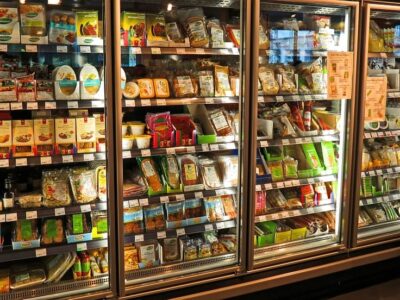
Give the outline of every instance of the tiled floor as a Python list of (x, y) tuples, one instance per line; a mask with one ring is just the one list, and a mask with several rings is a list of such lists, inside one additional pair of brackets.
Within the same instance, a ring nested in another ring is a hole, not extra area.
[(375, 285), (365, 288), (337, 296), (329, 299), (330, 300), (400, 300), (400, 279), (396, 279), (379, 284)]

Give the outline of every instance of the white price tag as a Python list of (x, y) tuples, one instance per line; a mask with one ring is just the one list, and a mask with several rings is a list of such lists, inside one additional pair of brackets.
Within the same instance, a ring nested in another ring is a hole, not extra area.
[(27, 211), (26, 214), (26, 219), (29, 220), (33, 219), (37, 219), (37, 211)]
[(151, 155), (151, 151), (148, 149), (143, 149), (145, 150), (141, 150), (141, 156), (143, 157), (147, 157)]
[(38, 51), (37, 45), (26, 45), (25, 48), (26, 52), (30, 52), (35, 53), (33, 52), (38, 52), (37, 49)]
[(135, 47), (131, 47), (130, 50), (130, 54), (142, 54), (141, 48)]
[(63, 155), (62, 158), (62, 162), (65, 163), (72, 163), (74, 160), (72, 155)]
[(219, 229), (224, 229), (225, 227), (225, 223), (221, 222), (217, 223), (216, 224), (216, 228)]
[(75, 245), (77, 246), (76, 247), (77, 251), (86, 251), (87, 249), (87, 243), (79, 243)]
[(132, 156), (130, 151), (123, 151), (122, 155), (124, 159), (131, 158), (131, 156)]
[(166, 152), (167, 154), (171, 154), (171, 155), (176, 153), (176, 149), (174, 148), (166, 148)]
[(204, 55), (205, 53), (205, 49), (200, 48), (196, 48), (195, 50), (196, 54)]
[(233, 48), (232, 49), (232, 53), (235, 55), (239, 55), (239, 49), (235, 47)]
[(376, 174), (378, 175), (382, 175), (383, 171), (382, 173), (382, 170), (376, 170)]
[(264, 97), (262, 96), (258, 96), (258, 102), (260, 103), (264, 102)]
[(365, 138), (371, 138), (371, 134), (370, 133), (366, 133), (364, 134)]
[(208, 104), (214, 104), (214, 98), (207, 98), (209, 97), (205, 98), (205, 103)]
[(298, 180), (292, 180), (292, 185), (295, 186), (299, 186), (300, 185), (300, 181)]
[(47, 256), (47, 249), (45, 248), (41, 248), (43, 249), (36, 249), (35, 252), (36, 257), (43, 257)]
[(385, 196), (384, 195), (383, 200), (386, 202), (390, 201), (389, 196)]
[(395, 98), (400, 97), (400, 92), (396, 92), (395, 94), (394, 92), (394, 97), (397, 97)]
[(369, 205), (373, 204), (373, 199), (368, 199), (367, 198), (366, 203)]
[(0, 162), (0, 168), (5, 168), (9, 167), (9, 160), (7, 159), (1, 159)]
[(216, 195), (221, 195), (219, 196), (223, 195), (226, 195), (227, 193), (228, 192), (224, 189), (219, 189), (221, 190), (217, 190), (215, 191)]
[(1, 216), (0, 214), (0, 223), (4, 223), (6, 220), (5, 216), (6, 217), (3, 213)]
[(185, 195), (183, 194), (176, 194), (175, 197), (176, 197), (176, 201), (181, 201), (185, 200)]
[(287, 139), (283, 139), (281, 140), (282, 144), (282, 145), (286, 145), (290, 144), (290, 141)]
[(78, 108), (79, 106), (77, 101), (68, 101), (67, 103), (67, 107), (70, 109)]
[(148, 198), (141, 198), (143, 199), (139, 199), (140, 206), (148, 206), (149, 205)]
[(18, 217), (17, 219), (17, 213), (9, 213), (11, 214), (6, 214), (6, 218), (5, 216), (6, 222), (13, 222), (17, 221)]
[(156, 102), (157, 106), (166, 106), (166, 104), (167, 104), (165, 99), (157, 99)]
[(209, 145), (210, 147), (210, 151), (218, 151), (219, 149), (219, 145), (217, 144), (211, 144)]
[(135, 242), (143, 242), (144, 240), (144, 235), (142, 234), (138, 235), (135, 235)]
[(45, 109), (56, 109), (56, 102), (45, 102)]
[(143, 99), (145, 100), (141, 100), (141, 105), (142, 107), (146, 107), (151, 106), (151, 100), (149, 99)]
[(283, 188), (284, 187), (284, 183), (282, 182), (277, 182), (276, 184), (278, 188)]
[(394, 170), (395, 168), (395, 172), (400, 172), (400, 167), (395, 167)]
[(375, 133), (371, 133), (371, 136), (374, 138), (378, 137), (377, 133), (373, 132)]
[(203, 152), (208, 152), (210, 149), (208, 144), (202, 144), (201, 147)]
[(15, 160), (15, 165), (18, 167), (23, 166), (27, 166), (28, 164), (27, 158), (20, 158)]
[(167, 196), (161, 196), (160, 199), (160, 203), (168, 203), (169, 201), (169, 197)]
[(159, 48), (151, 48), (151, 53), (157, 55), (161, 54), (161, 49)]
[(293, 95), (292, 98), (294, 101), (300, 101), (301, 99), (300, 100), (300, 96), (296, 95)]
[(311, 101), (312, 100), (312, 96), (310, 95), (305, 95), (304, 98), (306, 101)]
[(61, 216), (65, 215), (65, 208), (63, 207), (59, 208), (55, 208), (54, 211), (54, 215), (57, 216)]
[(157, 232), (157, 239), (162, 239), (166, 238), (166, 232), (164, 231), (159, 231), (161, 232)]
[(13, 102), (15, 103), (11, 103), (11, 110), (22, 110), (23, 108), (23, 104), (20, 102)]
[(276, 101), (279, 102), (283, 102), (284, 101), (284, 97), (282, 96), (276, 96)]
[(256, 191), (261, 191), (262, 189), (260, 185), (256, 185)]
[(6, 111), (10, 110), (10, 104), (8, 103), (0, 103), (0, 111)]
[(203, 199), (204, 197), (203, 193), (201, 192), (195, 192), (195, 198), (198, 199)]
[(95, 108), (103, 108), (104, 106), (104, 101), (92, 101), (92, 107)]
[(59, 53), (67, 53), (68, 51), (68, 47), (66, 46), (57, 46), (56, 50), (58, 54)]
[(89, 212), (91, 212), (91, 205), (89, 204), (85, 204), (87, 205), (81, 205), (80, 208), (82, 213)]
[(263, 147), (268, 147), (269, 146), (269, 142), (267, 141), (260, 141), (260, 146)]
[(36, 102), (27, 102), (27, 109), (30, 110), (37, 110), (38, 108), (38, 103)]
[(135, 107), (135, 100), (125, 100), (125, 106), (128, 107)]
[(292, 186), (292, 182), (290, 181), (285, 181), (284, 183), (285, 187), (291, 187)]
[(129, 203), (129, 207), (135, 207), (139, 206), (139, 201), (136, 199), (132, 200), (130, 200)]
[(270, 183), (266, 184), (265, 185), (265, 190), (271, 190), (272, 188), (272, 184)]
[(91, 47), (89, 46), (80, 46), (80, 52), (83, 53), (91, 53)]
[(186, 234), (186, 233), (184, 228), (180, 228), (176, 229), (176, 232), (177, 236), (181, 236)]
[(4, 44), (1, 44), (0, 47), (0, 52), (8, 52), (8, 46)]
[(177, 48), (176, 50), (177, 54), (186, 54), (186, 49), (184, 48)]
[(196, 152), (196, 150), (195, 146), (190, 146), (186, 148), (186, 152), (188, 153), (192, 153)]
[(90, 154), (84, 154), (83, 156), (83, 160), (86, 161), (94, 161), (95, 159), (94, 154), (92, 153)]
[(123, 208), (125, 209), (129, 208), (129, 202), (125, 201), (123, 203)]
[(205, 228), (204, 227), (205, 231), (210, 231), (214, 230), (214, 228), (212, 224), (207, 224), (204, 226)]

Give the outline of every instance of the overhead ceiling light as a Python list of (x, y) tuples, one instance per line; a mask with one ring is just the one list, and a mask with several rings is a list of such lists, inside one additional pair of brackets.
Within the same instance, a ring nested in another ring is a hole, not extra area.
[(167, 11), (171, 11), (173, 7), (174, 6), (170, 3), (168, 3), (167, 7)]
[(19, 0), (20, 4), (25, 4), (26, 1), (24, 0)]
[(59, 5), (61, 2), (61, 0), (48, 0), (48, 5)]

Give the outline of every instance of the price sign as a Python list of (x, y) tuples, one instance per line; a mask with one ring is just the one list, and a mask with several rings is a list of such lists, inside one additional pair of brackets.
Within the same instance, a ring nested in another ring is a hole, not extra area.
[(203, 152), (208, 152), (210, 149), (208, 144), (202, 144), (201, 147)]
[(6, 214), (6, 218), (5, 216), (6, 222), (13, 222), (17, 221), (18, 217), (17, 219), (17, 213), (9, 213), (11, 214)]
[(58, 54), (59, 53), (67, 53), (68, 51), (68, 47), (66, 46), (57, 46), (56, 50)]
[(295, 186), (299, 186), (300, 185), (300, 181), (298, 180), (292, 180), (292, 185)]
[(176, 230), (176, 235), (179, 236), (185, 235), (186, 233), (184, 228), (179, 228), (177, 229)]
[(205, 103), (208, 104), (214, 104), (214, 98), (205, 98)]
[(56, 102), (45, 102), (45, 109), (56, 109)]
[(7, 159), (3, 159), (1, 160), (0, 161), (0, 168), (5, 168), (9, 167), (9, 160)]
[(140, 206), (148, 206), (149, 205), (148, 198), (141, 198), (143, 199), (139, 199)]
[(312, 96), (310, 95), (305, 95), (304, 98), (306, 101), (311, 101), (312, 100)]
[(0, 47), (0, 52), (8, 52), (8, 46), (4, 44), (1, 44)]
[(225, 227), (225, 223), (221, 222), (220, 223), (216, 223), (216, 228), (219, 229), (224, 229)]
[(237, 55), (239, 55), (239, 49), (235, 47), (233, 48), (232, 49), (232, 54)]
[(200, 199), (204, 198), (204, 196), (202, 192), (195, 192), (195, 197), (196, 199)]
[(37, 219), (37, 211), (29, 211), (27, 212), (26, 213), (26, 219), (29, 220), (33, 219)]
[(77, 251), (86, 251), (87, 249), (87, 243), (78, 243), (76, 246)]
[(177, 48), (176, 50), (177, 54), (186, 54), (186, 49), (184, 48)]
[(284, 101), (284, 97), (282, 96), (276, 96), (276, 101), (279, 102), (283, 102)]
[(175, 196), (177, 201), (181, 201), (185, 200), (185, 195), (183, 194), (178, 194), (176, 195)]
[(156, 102), (157, 106), (165, 106), (167, 104), (165, 99), (157, 99)]
[(278, 188), (283, 188), (284, 187), (284, 183), (283, 182), (280, 182), (276, 183), (276, 184)]
[(157, 232), (157, 239), (162, 239), (166, 238), (166, 232), (164, 231), (159, 231), (161, 232)]
[(92, 101), (92, 107), (95, 108), (103, 108), (104, 106), (104, 101)]
[(294, 95), (292, 99), (295, 101), (300, 101), (300, 99), (301, 101), (300, 96), (296, 95)]
[(260, 144), (261, 147), (268, 147), (269, 146), (269, 142), (267, 141), (261, 141)]
[(130, 50), (130, 54), (142, 54), (141, 48), (131, 47)]
[(151, 53), (157, 55), (161, 54), (161, 49), (159, 48), (151, 48)]
[(256, 185), (256, 191), (261, 191), (262, 189), (260, 185)]
[(176, 149), (174, 148), (166, 148), (166, 152), (167, 154), (171, 154), (172, 155), (176, 153)]
[(36, 102), (27, 102), (27, 109), (30, 110), (37, 110), (38, 108), (38, 103)]
[(136, 199), (132, 200), (130, 200), (129, 203), (129, 207), (135, 207), (139, 206), (139, 201)]
[(144, 99), (146, 100), (141, 100), (141, 106), (144, 107), (151, 106), (151, 101), (148, 99)]
[(27, 53), (28, 52), (34, 53), (39, 51), (37, 51), (37, 48), (38, 50), (37, 45), (26, 45), (25, 49)]
[(65, 208), (61, 207), (62, 208), (55, 208), (54, 213), (55, 216), (61, 216), (65, 215)]
[(28, 164), (27, 158), (20, 158), (15, 160), (15, 165), (18, 167), (25, 166), (29, 165)]
[(93, 153), (91, 154), (84, 154), (83, 156), (83, 160), (86, 161), (93, 161), (95, 158)]
[(200, 48), (196, 48), (195, 50), (196, 54), (203, 55), (205, 54), (205, 49)]
[(43, 257), (47, 256), (47, 249), (45, 248), (41, 248), (43, 249), (36, 249), (35, 252), (36, 257)]
[(169, 201), (169, 197), (167, 196), (161, 196), (160, 199), (160, 203), (168, 203)]
[(138, 235), (135, 235), (135, 242), (143, 242), (144, 240), (144, 235), (142, 234)]
[(78, 108), (79, 106), (77, 101), (68, 101), (67, 103), (67, 107), (70, 109)]
[(0, 223), (4, 223), (6, 220), (5, 215), (3, 214), (1, 215), (0, 216)]
[(89, 212), (91, 212), (91, 205), (89, 204), (85, 205), (81, 205), (80, 208), (82, 213)]
[(151, 155), (151, 151), (148, 149), (144, 149), (146, 150), (141, 150), (141, 156), (143, 157), (147, 157)]
[(6, 111), (10, 110), (10, 104), (8, 103), (0, 103), (0, 111)]
[(196, 148), (194, 146), (191, 146), (186, 148), (187, 149), (187, 153), (192, 153), (196, 152)]
[(91, 47), (89, 46), (80, 46), (80, 52), (83, 53), (91, 53)]
[(62, 158), (62, 162), (65, 163), (72, 163), (73, 161), (74, 160), (72, 155), (63, 155)]
[(135, 107), (135, 100), (125, 100), (125, 106), (128, 107)]
[(207, 224), (203, 227), (205, 227), (205, 231), (210, 231), (214, 230), (214, 228), (212, 224)]
[(15, 102), (17, 103), (11, 103), (11, 110), (22, 110), (23, 108), (23, 104), (19, 102)]
[(126, 159), (127, 158), (131, 158), (131, 156), (132, 156), (130, 151), (123, 151), (122, 155), (124, 159), (125, 158)]

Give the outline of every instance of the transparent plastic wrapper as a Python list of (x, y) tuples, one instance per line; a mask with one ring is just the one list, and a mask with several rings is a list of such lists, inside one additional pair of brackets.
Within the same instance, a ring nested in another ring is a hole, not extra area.
[(129, 271), (135, 270), (139, 268), (139, 260), (138, 249), (134, 246), (128, 246), (124, 248), (124, 267), (126, 272)]
[(304, 63), (300, 64), (297, 68), (299, 75), (299, 92), (302, 94), (324, 94), (327, 92), (326, 71), (326, 67), (323, 63), (322, 56), (310, 63)]
[(37, 224), (37, 220), (19, 220), (14, 223), (13, 237), (13, 241), (15, 242), (19, 242), (37, 240), (39, 237), (38, 227)]
[(173, 9), (165, 12), (164, 15), (166, 23), (166, 31), (168, 39), (176, 43), (182, 43), (185, 41), (185, 37), (183, 33), (183, 29), (178, 19), (177, 10)]
[(46, 218), (48, 219), (43, 219), (41, 224), (41, 242), (43, 245), (47, 245), (61, 243), (65, 240), (64, 226), (62, 218)]
[(236, 207), (234, 197), (233, 195), (222, 195), (221, 198), (222, 203), (224, 208), (225, 214), (225, 215), (231, 219), (232, 219), (236, 218), (237, 214), (236, 211)]
[(97, 198), (96, 174), (95, 170), (73, 170), (69, 177), (75, 201), (78, 203), (89, 203), (95, 201)]
[(170, 262), (178, 260), (180, 257), (180, 251), (179, 243), (177, 238), (165, 238), (167, 239), (163, 239), (162, 243), (163, 247), (163, 260), (166, 262)]
[(75, 258), (76, 254), (73, 252), (71, 253), (59, 254), (54, 256), (46, 257), (44, 260), (44, 264), (46, 271), (47, 276), (46, 283), (55, 282), (59, 275), (63, 273), (67, 266), (70, 264), (71, 260)]
[(285, 157), (285, 158), (283, 161), (284, 175), (286, 179), (293, 179), (298, 178), (298, 172), (297, 174), (298, 168), (298, 161), (290, 157)]
[(163, 172), (164, 176), (166, 179), (167, 184), (173, 189), (179, 189), (179, 188), (181, 184), (179, 167), (178, 162), (175, 156), (173, 155), (169, 155), (161, 157), (161, 165)]
[(198, 87), (198, 83), (196, 79), (192, 76), (188, 75), (184, 75), (180, 76), (175, 76), (173, 80), (173, 85), (172, 85), (175, 97), (180, 98), (184, 98), (193, 97), (197, 96), (199, 88)]
[(144, 232), (143, 217), (143, 211), (141, 207), (130, 207), (132, 208), (124, 209), (123, 217), (124, 225), (124, 233), (127, 234), (137, 234), (142, 233)]
[(75, 13), (71, 11), (55, 10), (51, 10), (50, 12), (49, 41), (50, 43), (63, 44), (73, 45), (76, 41), (75, 17)]
[(12, 290), (16, 290), (24, 288), (28, 288), (34, 286), (42, 284), (46, 279), (46, 274), (44, 270), (37, 265), (31, 265), (17, 266), (13, 266), (11, 271), (10, 282), (11, 282), (10, 287)]
[(168, 203), (166, 204), (167, 220), (170, 222), (183, 221), (184, 219), (184, 201), (180, 202)]
[(178, 157), (180, 165), (181, 174), (182, 182), (184, 186), (191, 186), (196, 185), (201, 183), (201, 179), (200, 172), (198, 166), (198, 162), (197, 157), (187, 154), (189, 155), (183, 155)]
[(141, 267), (146, 268), (156, 266), (159, 259), (159, 251), (158, 242), (156, 241), (145, 241), (147, 242), (142, 242), (136, 244), (139, 250), (139, 262)]
[(71, 204), (71, 199), (69, 191), (68, 171), (64, 170), (54, 170), (52, 171), (44, 171), (42, 174), (42, 182), (43, 204), (46, 207), (51, 207), (66, 206)]
[(215, 95), (214, 82), (214, 77), (212, 71), (200, 71), (198, 74), (199, 88), (201, 98), (202, 97), (212, 97)]
[(164, 183), (157, 167), (155, 161), (151, 158), (137, 158), (139, 166), (145, 179), (146, 179), (148, 185), (152, 192), (157, 193), (161, 193), (164, 189)]
[(97, 229), (97, 233), (100, 234), (109, 232), (108, 231), (108, 224), (107, 211), (93, 211), (92, 214), (92, 225)]
[(210, 43), (212, 48), (224, 48), (225, 44), (224, 43), (224, 32), (222, 28), (219, 20), (215, 18), (210, 18), (212, 19), (207, 20), (207, 28), (211, 43)]
[(182, 9), (178, 10), (178, 16), (181, 23), (184, 24), (187, 33), (189, 37), (191, 47), (208, 47), (209, 43), (209, 39), (207, 31), (204, 13), (202, 8), (188, 8), (186, 9)]
[(218, 108), (211, 111), (208, 111), (208, 115), (211, 123), (214, 129), (218, 136), (229, 136), (234, 134), (233, 128), (232, 128), (229, 114), (228, 113), (224, 108)]
[(233, 93), (231, 89), (229, 78), (229, 67), (225, 66), (214, 65), (215, 79), (215, 96), (233, 96)]
[(290, 208), (289, 207), (286, 199), (280, 190), (272, 190), (267, 192), (268, 205), (271, 205), (272, 208), (282, 209), (282, 210)]
[(277, 95), (279, 91), (279, 84), (275, 76), (275, 72), (273, 68), (269, 66), (261, 66), (259, 69), (259, 78), (261, 82), (263, 93), (266, 95)]
[(208, 197), (210, 198), (205, 198), (204, 201), (205, 206), (208, 219), (209, 222), (213, 222), (220, 221), (224, 220), (225, 215), (224, 214), (224, 208), (220, 197)]
[(197, 247), (194, 243), (194, 241), (190, 239), (185, 239), (187, 240), (182, 240), (183, 243), (184, 261), (189, 261), (194, 260), (198, 258)]
[(276, 74), (279, 74), (282, 78), (282, 82), (280, 88), (280, 93), (285, 94), (296, 94), (297, 92), (295, 74), (295, 69), (293, 66), (287, 65), (277, 65), (276, 69), (275, 67)]
[(206, 157), (199, 159), (199, 165), (203, 178), (203, 182), (206, 189), (216, 189), (221, 187), (222, 185), (220, 174), (220, 172), (216, 161), (210, 158)]
[(66, 219), (66, 231), (68, 235), (78, 235), (88, 233), (90, 233), (92, 229), (90, 213), (80, 213), (78, 214), (68, 215)]
[(42, 195), (41, 193), (37, 193), (31, 192), (33, 193), (28, 193), (18, 196), (18, 203), (21, 208), (37, 208), (42, 206)]
[(185, 205), (185, 213), (186, 219), (200, 218), (201, 217), (205, 215), (205, 213), (202, 199), (193, 199), (189, 200), (186, 200)]
[(144, 208), (145, 225), (146, 231), (164, 230), (165, 228), (165, 222), (163, 206), (161, 205), (151, 205)]

